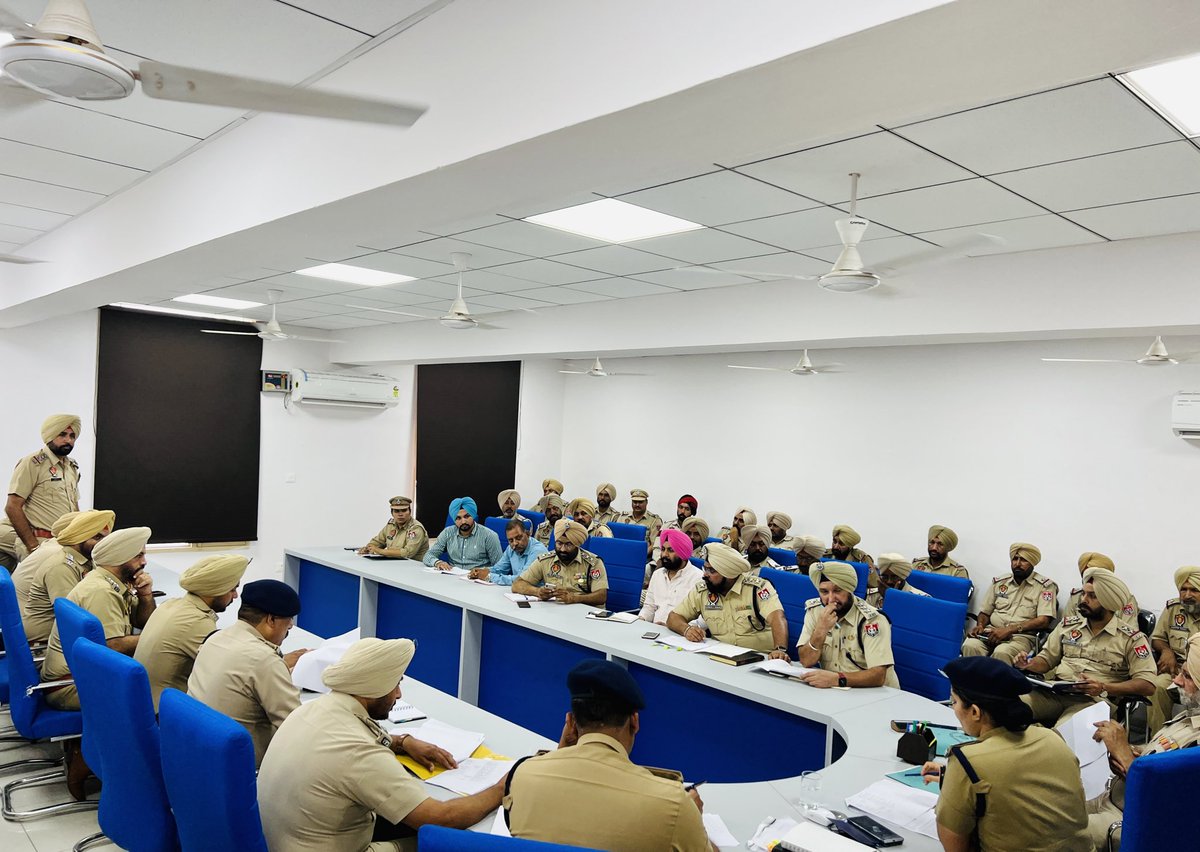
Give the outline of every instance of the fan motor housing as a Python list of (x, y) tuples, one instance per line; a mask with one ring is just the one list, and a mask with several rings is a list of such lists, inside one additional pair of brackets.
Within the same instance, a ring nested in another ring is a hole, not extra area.
[(133, 73), (104, 53), (85, 46), (62, 41), (39, 39), (17, 39), (0, 46), (0, 70), (21, 84), (44, 94), (83, 100), (114, 100), (126, 97), (132, 93), (136, 83)]

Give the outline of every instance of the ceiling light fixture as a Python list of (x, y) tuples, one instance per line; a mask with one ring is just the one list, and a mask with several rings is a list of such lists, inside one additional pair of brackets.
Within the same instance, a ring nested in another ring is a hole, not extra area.
[(1118, 79), (1156, 111), (1188, 137), (1200, 136), (1200, 102), (1195, 95), (1200, 89), (1200, 54), (1119, 75)]
[(190, 294), (173, 298), (172, 301), (220, 308), (243, 309), (262, 307), (266, 303), (202, 294)]
[(364, 286), (382, 286), (416, 280), (414, 277), (339, 263), (329, 263), (298, 270), (296, 274), (317, 278)]
[(163, 306), (121, 302), (112, 304), (108, 306), (138, 311), (176, 315), (197, 318), (256, 324), (256, 319), (240, 316), (194, 311), (172, 308)]
[(618, 244), (701, 229), (703, 225), (610, 198), (578, 205), (525, 218), (525, 221), (588, 237), (606, 242)]

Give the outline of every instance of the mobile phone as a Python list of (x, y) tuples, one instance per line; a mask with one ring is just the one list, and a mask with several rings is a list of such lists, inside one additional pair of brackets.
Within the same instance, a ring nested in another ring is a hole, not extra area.
[[(848, 818), (843, 822), (853, 826), (869, 838), (872, 845), (879, 847), (889, 847), (903, 844), (903, 837), (890, 830), (870, 816), (863, 815)], [(843, 821), (839, 821), (839, 827), (841, 827)]]
[(531, 606), (529, 601), (522, 600), (517, 602), (517, 606), (520, 608), (530, 608)]
[(643, 634), (641, 638), (649, 640), (657, 639), (660, 635), (660, 632), (650, 631)]
[(604, 610), (592, 612), (592, 617), (600, 619), (605, 619), (609, 618), (613, 615), (613, 611)]

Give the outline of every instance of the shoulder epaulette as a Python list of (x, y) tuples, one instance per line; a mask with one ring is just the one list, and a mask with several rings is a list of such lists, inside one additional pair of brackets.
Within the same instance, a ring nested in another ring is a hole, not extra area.
[(648, 512), (646, 516), (656, 519), (660, 524), (662, 521), (662, 517), (656, 513)]
[(557, 555), (555, 551), (547, 551), (547, 552), (540, 554), (536, 557), (535, 561), (544, 561), (554, 559)]
[[(806, 601), (805, 606), (806, 610), (811, 609), (815, 607), (821, 606), (820, 598), (812, 598)], [(702, 583), (701, 585), (706, 585)]]
[(875, 607), (867, 603), (863, 599), (855, 597), (854, 600), (857, 607), (864, 617), (869, 618), (873, 618), (879, 615), (880, 611)]
[(694, 590), (699, 591), (707, 591), (707, 584), (705, 581), (701, 581), (696, 584)]
[(747, 574), (742, 574), (742, 580), (743, 584), (759, 587), (762, 587), (766, 585), (767, 581), (760, 577)]
[(1003, 581), (1011, 579), (1011, 573), (1010, 575), (994, 576), (993, 579), (993, 584), (999, 583)]
[(1066, 615), (1060, 622), (1061, 626), (1068, 626), (1080, 624), (1084, 621), (1083, 617), (1078, 615)]
[(1180, 598), (1177, 597), (1167, 601), (1165, 605), (1165, 609), (1166, 608), (1176, 605), (1180, 603)]
[(78, 469), (78, 463), (75, 459), (67, 458), (66, 461), (74, 468)]
[(914, 557), (911, 561), (914, 566), (914, 568), (923, 565), (927, 565), (929, 561), (927, 557)]
[(1128, 636), (1133, 637), (1138, 631), (1132, 628), (1127, 625), (1122, 624), (1117, 626), (1117, 631), (1123, 633)]
[(1082, 592), (1082, 588), (1074, 588), (1070, 590), (1070, 595), (1074, 596), (1075, 595), (1079, 594)]
[(595, 553), (581, 549), (578, 552), (581, 559), (589, 565), (594, 565), (599, 558)]
[(48, 460), (48, 454), (44, 449), (31, 457), (31, 461), (35, 464), (40, 465), (44, 463)]
[(1043, 586), (1048, 588), (1052, 586), (1056, 586), (1056, 583), (1051, 579), (1047, 577), (1042, 577), (1041, 583)]

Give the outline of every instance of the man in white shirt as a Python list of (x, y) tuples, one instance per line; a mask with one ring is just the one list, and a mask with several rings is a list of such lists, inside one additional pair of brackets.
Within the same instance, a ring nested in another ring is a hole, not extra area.
[(644, 620), (665, 625), (668, 615), (683, 599), (691, 589), (703, 580), (702, 571), (688, 561), (693, 553), (692, 539), (679, 529), (662, 529), (659, 535), (659, 543), (661, 550), (660, 567), (653, 572), (639, 617)]

